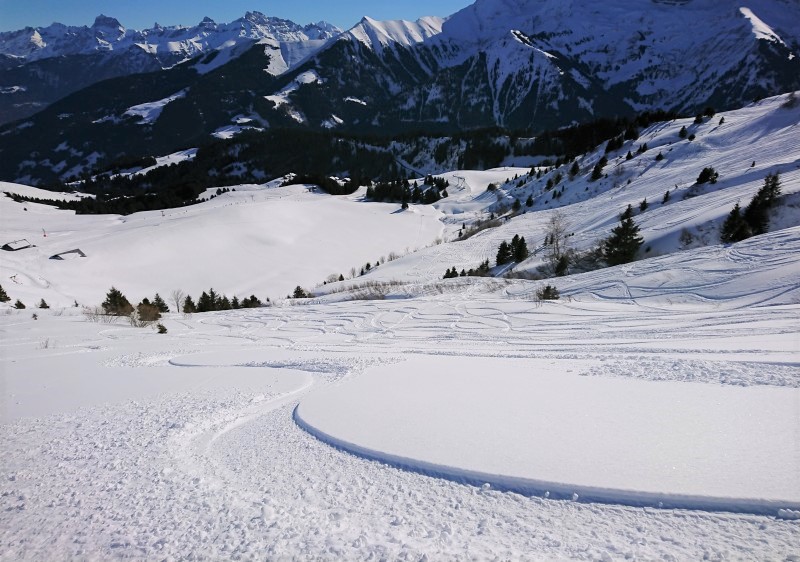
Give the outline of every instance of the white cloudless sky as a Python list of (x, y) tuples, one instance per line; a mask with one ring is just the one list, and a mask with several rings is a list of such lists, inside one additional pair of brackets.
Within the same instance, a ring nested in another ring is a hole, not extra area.
[(272, 1), (258, 0), (199, 0), (187, 1), (139, 0), (135, 1), (91, 0), (0, 0), (0, 31), (21, 29), (27, 26), (40, 27), (56, 22), (68, 25), (91, 25), (97, 15), (102, 14), (117, 18), (125, 28), (140, 29), (151, 27), (156, 21), (162, 25), (195, 25), (207, 16), (220, 23), (232, 21), (244, 15), (248, 11), (258, 11), (267, 15), (292, 20), (300, 25), (324, 20), (345, 29), (355, 25), (364, 15), (377, 19), (402, 19), (415, 20), (422, 16), (431, 15), (446, 17), (470, 4), (474, 0), (430, 0), (376, 1), (362, 0), (332, 1), (321, 0), (303, 1), (281, 0)]

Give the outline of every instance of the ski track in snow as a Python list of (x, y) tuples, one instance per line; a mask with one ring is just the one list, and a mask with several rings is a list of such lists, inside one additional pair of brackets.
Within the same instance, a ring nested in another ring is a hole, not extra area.
[[(157, 367), (165, 372), (198, 372), (197, 382), (183, 391), (13, 421), (0, 426), (3, 454), (0, 470), (0, 558), (9, 560), (50, 558), (186, 559), (318, 557), (324, 559), (620, 559), (788, 559), (800, 550), (799, 522), (764, 516), (617, 506), (530, 497), (433, 478), (348, 454), (322, 443), (295, 425), (291, 414), (304, 393), (316, 386), (334, 384), (375, 364), (398, 361), (407, 353), (600, 360), (598, 365), (580, 374), (742, 385), (800, 386), (797, 364), (777, 349), (718, 348), (721, 341), (747, 341), (756, 325), (763, 339), (780, 338), (797, 331), (797, 307), (769, 307), (730, 311), (698, 306), (691, 312), (607, 302), (564, 302), (552, 305), (484, 295), (479, 301), (447, 294), (405, 301), (370, 301), (238, 311), (168, 319), (168, 346), (162, 351), (140, 352), (141, 331), (121, 326), (78, 325), (99, 335), (104, 348), (70, 348), (68, 333), (57, 348), (38, 350), (38, 354), (67, 353), (122, 369), (124, 376), (135, 376), (139, 368)], [(34, 354), (35, 332), (5, 343), (18, 356)], [(31, 321), (8, 314), (2, 317), (4, 331)], [(74, 319), (52, 317), (50, 327), (73, 329)], [(248, 383), (213, 384), (246, 373)]]

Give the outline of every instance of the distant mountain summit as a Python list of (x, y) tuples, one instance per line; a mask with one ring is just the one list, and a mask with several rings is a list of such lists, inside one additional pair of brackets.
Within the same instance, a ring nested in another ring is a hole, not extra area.
[[(405, 29), (403, 25), (365, 20), (332, 43), (300, 72), (313, 68), (321, 78), (327, 100), (356, 97), (376, 107), (367, 120), (391, 128), (406, 123), (457, 129), (497, 125), (513, 128), (540, 129), (603, 116), (659, 108), (691, 113), (709, 105), (731, 108), (758, 98), (800, 88), (800, 4), (793, 0), (753, 0), (745, 4), (731, 0), (654, 0), (635, 2), (624, 0), (480, 0), (439, 23), (437, 29), (409, 40), (409, 34), (392, 34), (384, 31)], [(338, 116), (347, 106), (334, 103), (330, 110)], [(306, 92), (308, 103), (321, 103)], [(345, 67), (346, 79), (338, 70)]]
[(91, 26), (67, 26), (57, 23), (47, 26), (0, 33), (0, 123), (24, 117), (41, 109), (53, 101), (98, 81), (115, 77), (170, 68), (198, 56), (216, 51), (227, 51), (226, 56), (220, 57), (214, 67), (229, 60), (259, 41), (265, 41), (276, 47), (278, 61), (273, 62), (272, 71), (283, 72), (321, 46), (329, 39), (340, 34), (342, 30), (325, 22), (302, 26), (288, 20), (268, 16), (254, 11), (232, 22), (220, 24), (207, 17), (194, 26), (162, 26), (156, 23), (152, 28), (141, 30), (126, 29), (117, 19), (100, 14)]
[(102, 165), (174, 152), (254, 129), (301, 128), (389, 136), (407, 132), (450, 133), (495, 126), (533, 134), (572, 124), (660, 109), (694, 115), (709, 106), (719, 110), (741, 107), (764, 97), (800, 89), (800, 3), (793, 0), (644, 0), (480, 0), (447, 18), (426, 17), (415, 21), (379, 21), (366, 17), (345, 33), (325, 23), (302, 26), (253, 11), (226, 25), (207, 18), (194, 27), (156, 27), (142, 31), (127, 30), (115, 20), (101, 15), (92, 27), (70, 28), (56, 25), (0, 35), (0, 107), (6, 116), (25, 115), (66, 92), (108, 76), (120, 76), (68, 96), (25, 121), (0, 128), (0, 179), (40, 182), (74, 177)]

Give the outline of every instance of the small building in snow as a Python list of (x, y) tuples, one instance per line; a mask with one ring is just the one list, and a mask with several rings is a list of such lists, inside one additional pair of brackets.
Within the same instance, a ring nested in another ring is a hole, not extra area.
[(3, 245), (0, 249), (7, 251), (17, 251), (35, 246), (25, 239), (21, 239), (15, 241), (9, 242)]
[(48, 259), (60, 260), (73, 259), (79, 257), (86, 257), (85, 253), (79, 249), (72, 249), (74, 250), (66, 251), (52, 256)]

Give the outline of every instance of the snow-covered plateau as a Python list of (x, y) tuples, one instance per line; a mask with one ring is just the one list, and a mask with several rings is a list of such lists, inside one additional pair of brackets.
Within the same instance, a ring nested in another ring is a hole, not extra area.
[[(78, 215), (43, 205), (0, 197), (0, 243), (24, 240), (35, 246), (0, 253), (0, 284), (11, 298), (0, 310), (0, 560), (83, 559), (172, 560), (262, 559), (489, 560), (796, 560), (800, 549), (800, 181), (799, 108), (783, 95), (694, 125), (687, 119), (654, 125), (608, 156), (605, 179), (588, 179), (603, 147), (579, 159), (580, 173), (558, 185), (559, 199), (542, 187), (557, 171), (528, 176), (529, 168), (450, 172), (450, 196), (431, 206), (365, 202), (363, 189), (350, 196), (330, 196), (304, 185), (244, 185), (193, 206), (124, 216)], [(650, 250), (633, 263), (546, 280), (528, 280), (543, 264), (546, 224), (559, 210), (568, 222), (572, 248), (585, 250), (607, 235), (626, 206), (648, 198), (651, 204), (633, 215)], [(271, 296), (271, 306), (194, 314), (167, 313), (160, 321), (168, 333), (84, 313), (79, 305), (98, 305), (113, 284), (133, 301), (181, 289), (193, 295), (212, 286), (223, 294)], [(771, 172), (780, 174), (782, 195), (767, 233), (733, 244), (718, 244), (720, 225), (737, 200), (745, 206)], [(441, 278), (447, 268), (475, 267), (516, 233), (528, 238), (532, 256), (514, 267), (521, 278)], [(499, 225), (459, 241), (461, 226), (528, 195), (532, 205)], [(718, 183), (696, 187), (697, 172), (710, 165), (719, 172)], [(37, 198), (48, 194), (34, 188), (3, 183), (1, 190)], [(545, 282), (556, 285), (562, 297), (554, 302), (536, 297)], [(282, 299), (297, 284), (315, 293), (312, 299)], [(79, 248), (87, 257), (52, 261), (49, 256)], [(682, 140), (677, 132), (685, 125), (695, 137)], [(366, 261), (378, 265), (351, 277)], [(18, 298), (29, 307), (21, 311), (10, 306)], [(33, 308), (43, 298), (52, 308)]]

